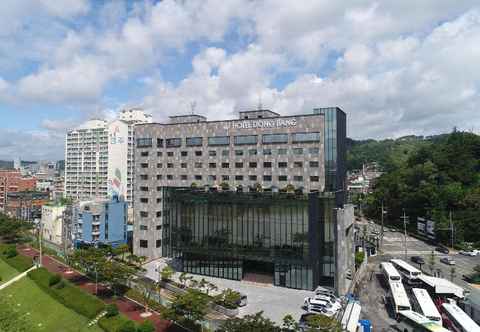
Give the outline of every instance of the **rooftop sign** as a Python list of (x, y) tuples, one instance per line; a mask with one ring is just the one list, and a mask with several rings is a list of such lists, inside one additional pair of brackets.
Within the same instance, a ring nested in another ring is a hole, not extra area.
[(280, 119), (257, 119), (229, 122), (226, 127), (226, 129), (246, 129), (267, 128), (274, 128), (295, 127), (297, 124), (297, 120), (294, 118), (284, 119), (278, 118)]

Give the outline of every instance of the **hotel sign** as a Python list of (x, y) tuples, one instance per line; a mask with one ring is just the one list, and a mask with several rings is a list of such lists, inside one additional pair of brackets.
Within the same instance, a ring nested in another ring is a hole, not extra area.
[(234, 122), (230, 122), (227, 126), (227, 128), (236, 129), (245, 129), (268, 128), (275, 128), (294, 127), (297, 125), (297, 121), (294, 117), (293, 119), (263, 119), (247, 120)]

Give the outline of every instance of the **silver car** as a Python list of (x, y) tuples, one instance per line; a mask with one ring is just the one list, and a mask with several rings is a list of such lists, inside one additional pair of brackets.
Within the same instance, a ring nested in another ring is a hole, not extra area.
[(440, 263), (441, 262), (448, 265), (454, 265), (456, 264), (454, 259), (453, 259), (449, 257), (444, 257), (440, 259)]

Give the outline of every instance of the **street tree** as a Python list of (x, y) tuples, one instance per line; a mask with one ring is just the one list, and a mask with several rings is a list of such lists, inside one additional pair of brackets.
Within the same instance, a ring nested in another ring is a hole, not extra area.
[(145, 308), (145, 313), (149, 313), (149, 304), (152, 299), (153, 295), (159, 291), (159, 285), (155, 282), (147, 278), (140, 278), (135, 281), (136, 285), (136, 289), (138, 290), (141, 295), (143, 301), (142, 301)]
[(241, 318), (237, 317), (226, 321), (217, 329), (217, 332), (242, 332), (246, 331), (251, 332), (280, 332), (281, 330), (274, 322), (267, 318), (263, 316), (263, 312), (261, 311), (251, 315), (247, 315)]
[(172, 276), (173, 276), (175, 272), (172, 267), (171, 267), (167, 265), (160, 271), (160, 276), (162, 280), (166, 281), (170, 280)]
[(12, 243), (21, 242), (19, 241), (23, 240), (26, 234), (29, 230), (33, 229), (34, 225), (33, 223), (15, 219), (16, 218), (11, 218), (3, 214), (0, 214), (0, 236), (5, 242)]
[(206, 314), (207, 314), (209, 299), (207, 295), (196, 289), (189, 289), (185, 293), (176, 295), (175, 299), (172, 301), (171, 305), (162, 312), (162, 317), (165, 319), (172, 320), (180, 324), (197, 332), (200, 328), (200, 322), (204, 319)]

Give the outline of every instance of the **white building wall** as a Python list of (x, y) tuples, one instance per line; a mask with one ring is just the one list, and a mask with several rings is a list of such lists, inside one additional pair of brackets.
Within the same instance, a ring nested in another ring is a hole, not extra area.
[(62, 242), (63, 219), (63, 213), (66, 208), (65, 206), (42, 206), (42, 216), (41, 220), (42, 226), (42, 236), (44, 240), (51, 242), (58, 245), (62, 245), (63, 241)]
[(108, 129), (108, 194), (109, 196), (116, 195), (120, 195), (127, 199), (128, 157), (129, 145), (129, 125), (121, 120), (115, 120), (109, 124)]

